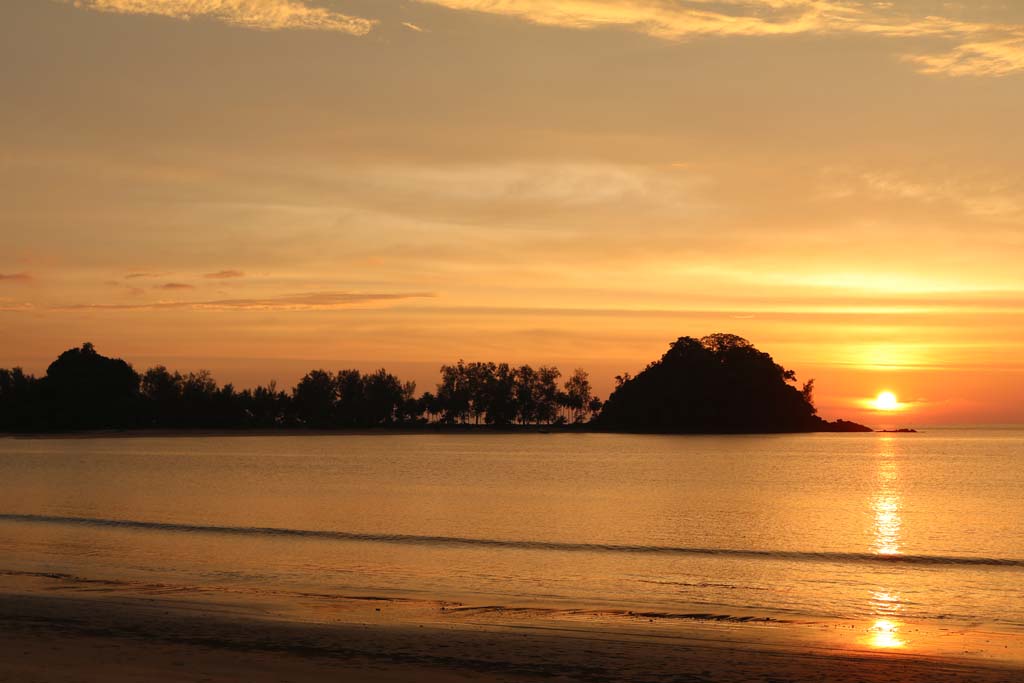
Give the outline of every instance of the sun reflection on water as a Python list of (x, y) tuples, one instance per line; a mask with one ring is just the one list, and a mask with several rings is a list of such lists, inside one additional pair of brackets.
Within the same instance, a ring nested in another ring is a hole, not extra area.
[[(877, 477), (878, 486), (870, 505), (874, 517), (872, 547), (875, 553), (881, 555), (895, 555), (901, 552), (902, 519), (901, 515), (902, 501), (899, 470), (892, 437), (881, 439)], [(898, 618), (903, 608), (900, 593), (880, 589), (872, 592), (871, 609), (876, 618), (868, 630), (867, 644), (871, 647), (881, 649), (896, 649), (905, 647), (908, 643), (899, 636), (902, 624)]]
[(892, 618), (898, 615), (902, 610), (902, 604), (900, 595), (881, 591), (874, 591), (872, 595), (872, 599), (871, 603), (873, 612), (880, 617)]
[(877, 473), (878, 487), (871, 506), (874, 516), (874, 536), (873, 549), (877, 554), (892, 555), (900, 553), (900, 539), (902, 523), (900, 512), (901, 508), (901, 497), (899, 493), (899, 472), (891, 438), (882, 440), (881, 459)]
[(901, 520), (899, 512), (899, 500), (898, 496), (882, 493), (874, 499), (873, 506), (875, 517), (875, 530), (874, 549), (876, 553), (886, 555), (893, 555), (901, 553), (899, 542), (901, 526)]

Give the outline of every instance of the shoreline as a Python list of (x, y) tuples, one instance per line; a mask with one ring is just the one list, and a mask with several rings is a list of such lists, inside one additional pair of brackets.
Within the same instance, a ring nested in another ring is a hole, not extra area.
[(41, 595), (16, 591), (0, 593), (0, 681), (200, 681), (355, 680), (386, 683), (411, 680), (444, 683), (457, 681), (520, 682), (556, 679), (600, 683), (625, 680), (698, 682), (768, 680), (780, 683), (831, 680), (859, 683), (955, 681), (977, 683), (1010, 683), (1024, 674), (1017, 666), (969, 656), (953, 657), (846, 648), (789, 637), (772, 626), (707, 624), (622, 626), (582, 622), (549, 622), (523, 613), (498, 621), (467, 615), (445, 621), (422, 613), (401, 614), (401, 605), (386, 599), (324, 606), (316, 621), (306, 621), (268, 606), (198, 602), (179, 597), (95, 597), (103, 594)]
[(4, 571), (0, 581), (0, 682), (173, 681), (361, 681), (391, 683), (399, 681), (508, 683), (560, 680), (606, 683), (617, 681), (721, 683), (734, 681), (900, 683), (1010, 683), (1024, 676), (1024, 634), (951, 625), (925, 633), (905, 623), (906, 650), (870, 644), (871, 632), (851, 622), (722, 619), (710, 614), (681, 619), (650, 613), (609, 613), (599, 610), (550, 610), (538, 605), (517, 607), (442, 601), (426, 596), (412, 598), (264, 592), (207, 594), (202, 588), (152, 584), (125, 590), (107, 581), (28, 572)]
[(617, 431), (570, 425), (538, 426), (534, 425), (512, 426), (468, 425), (410, 425), (399, 427), (318, 429), (312, 428), (213, 428), (207, 429), (195, 428), (169, 429), (163, 428), (145, 429), (141, 428), (60, 432), (0, 432), (0, 439), (25, 440), (60, 439), (143, 438), (263, 437), (324, 436), (412, 436), (435, 435), (535, 435), (580, 434), (649, 436), (733, 436), (737, 437), (760, 436), (788, 436), (810, 434), (839, 434), (920, 433), (920, 431), (909, 432), (863, 431), (836, 431), (832, 430), (789, 432), (645, 432)]
[(521, 426), (523, 427), (497, 427), (470, 425), (440, 426), (429, 425), (397, 427), (321, 429), (313, 428), (214, 428), (208, 429), (196, 428), (168, 429), (164, 428), (95, 430), (70, 432), (46, 432), (0, 433), (0, 438), (21, 439), (75, 439), (108, 438), (232, 437), (349, 436), (390, 436), (448, 434), (540, 434), (571, 433), (575, 434), (594, 433), (607, 433), (578, 428)]

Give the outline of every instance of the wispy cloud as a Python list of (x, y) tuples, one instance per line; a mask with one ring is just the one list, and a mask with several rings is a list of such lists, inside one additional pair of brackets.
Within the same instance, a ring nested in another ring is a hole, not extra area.
[(970, 216), (995, 220), (1018, 220), (1024, 211), (1024, 206), (1019, 199), (1019, 180), (1012, 178), (965, 179), (952, 176), (934, 178), (914, 177), (894, 171), (876, 171), (853, 172), (840, 169), (827, 169), (823, 174), (822, 198), (831, 199), (841, 199), (855, 197), (859, 199), (884, 200), (894, 200), (929, 205), (944, 203)]
[(125, 275), (125, 279), (144, 279), (160, 277), (166, 274), (163, 273), (153, 272), (132, 272)]
[(156, 15), (186, 20), (198, 17), (208, 17), (233, 25), (262, 30), (297, 29), (310, 29), (341, 32), (359, 36), (367, 34), (376, 22), (372, 20), (351, 16), (320, 7), (315, 7), (302, 0), (72, 0), (75, 7), (110, 13)]
[(655, 37), (673, 39), (699, 35), (718, 35), (749, 36), (794, 34), (808, 32), (851, 17), (857, 13), (857, 9), (848, 5), (818, 0), (762, 0), (714, 2), (699, 0), (668, 2), (656, 0), (417, 0), (426, 3), (441, 5), (450, 9), (474, 11), (515, 17), (538, 24), (583, 29), (620, 26), (629, 28)]
[(1017, 37), (965, 43), (954, 47), (948, 51), (936, 54), (918, 54), (904, 55), (906, 60), (918, 65), (920, 72), (931, 74), (943, 74), (953, 76), (1002, 76), (1024, 70), (1024, 31), (1017, 32)]
[(316, 292), (306, 292), (277, 297), (257, 298), (246, 298), (200, 301), (166, 301), (132, 304), (78, 304), (52, 307), (52, 310), (72, 311), (77, 310), (123, 310), (127, 311), (181, 309), (202, 310), (263, 310), (296, 311), (330, 310), (363, 306), (423, 298), (434, 298), (436, 294), (419, 292), (407, 293)]
[(172, 282), (154, 286), (154, 289), (166, 290), (168, 291), (189, 290), (196, 289), (193, 285), (182, 283)]
[(574, 307), (503, 305), (451, 306), (426, 306), (406, 310), (427, 316), (439, 313), (504, 317), (543, 318), (659, 318), (672, 319), (729, 317), (743, 319), (763, 318), (776, 320), (827, 319), (847, 318), (860, 320), (894, 318), (934, 319), (939, 324), (948, 324), (950, 316), (977, 317), (1000, 315), (1017, 317), (1024, 313), (1024, 290), (961, 292), (924, 292), (913, 294), (882, 295), (878, 294), (846, 294), (825, 296), (809, 287), (795, 295), (783, 292), (758, 296), (715, 296), (684, 308), (640, 307)]
[(957, 76), (1000, 76), (1024, 70), (1024, 26), (1006, 23), (974, 23), (933, 15), (915, 15), (901, 10), (896, 3), (843, 0), (681, 0), (674, 2), (659, 0), (417, 0), (451, 9), (509, 16), (542, 25), (579, 29), (622, 27), (662, 39), (676, 40), (700, 36), (767, 36), (853, 33), (882, 35), (896, 39), (931, 38), (945, 39), (953, 43), (949, 49), (904, 54), (905, 60), (917, 65), (921, 73)]
[(133, 286), (128, 286), (121, 282), (112, 280), (103, 282), (103, 285), (114, 288), (127, 293), (132, 296), (139, 296), (145, 293), (146, 290)]
[(537, 210), (597, 208), (637, 202), (654, 204), (672, 211), (693, 208), (694, 187), (705, 181), (699, 174), (680, 170), (595, 162), (515, 163), (428, 165), (391, 164), (361, 169), (358, 175), (343, 176), (338, 179), (351, 189), (352, 197), (398, 211), (408, 207), (420, 215), (436, 211), (451, 212), (467, 211), (474, 207), (489, 211), (511, 212)]
[(203, 277), (207, 279), (226, 279), (241, 278), (245, 276), (244, 272), (237, 270), (230, 269), (228, 270), (221, 270), (221, 271), (204, 274)]
[[(780, 36), (806, 34), (873, 34), (901, 40), (920, 38), (946, 40), (948, 46), (901, 50), (902, 58), (923, 73), (953, 76), (1003, 76), (1024, 70), (1024, 25), (1010, 23), (972, 22), (906, 10), (899, 3), (847, 0), (415, 0), (420, 3), (440, 6), (451, 10), (502, 15), (541, 25), (587, 30), (608, 27), (624, 28), (662, 39), (678, 40), (702, 36)], [(352, 16), (316, 5), (310, 0), (56, 0), (86, 9), (110, 13), (159, 15), (185, 20), (203, 16), (234, 25), (263, 30), (304, 29), (335, 31), (360, 36), (370, 32), (378, 20)], [(423, 32), (421, 26), (404, 21), (399, 24), (410, 31)]]
[(0, 282), (6, 281), (7, 282), (19, 282), (23, 283), (32, 281), (33, 277), (27, 272), (20, 272), (18, 273), (6, 274), (0, 273)]

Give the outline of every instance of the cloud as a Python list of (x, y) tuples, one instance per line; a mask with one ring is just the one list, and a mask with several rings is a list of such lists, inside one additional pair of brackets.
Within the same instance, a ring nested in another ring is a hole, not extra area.
[(7, 298), (0, 297), (0, 312), (27, 312), (33, 310), (33, 304), (29, 302), (23, 302), (17, 301)]
[(229, 269), (211, 273), (204, 274), (203, 277), (209, 279), (224, 279), (241, 278), (245, 276), (244, 272), (237, 270), (233, 270)]
[(702, 36), (776, 36), (806, 34), (873, 34), (898, 39), (931, 38), (945, 39), (954, 43), (951, 48), (938, 51), (904, 55), (904, 60), (917, 65), (921, 73), (957, 76), (1001, 76), (1024, 70), (1024, 26), (1005, 23), (974, 23), (936, 15), (916, 16), (902, 11), (893, 3), (840, 0), (658, 0), (416, 0), (421, 3), (437, 5), (453, 10), (478, 12), (512, 17), (542, 25), (585, 30), (609, 27), (624, 28), (662, 39), (676, 40)]
[(165, 273), (142, 272), (133, 272), (125, 275), (125, 279), (135, 279), (162, 277)]
[(154, 289), (169, 290), (169, 291), (182, 290), (191, 290), (196, 288), (192, 285), (183, 283), (178, 283), (172, 282), (154, 286)]
[(823, 197), (829, 199), (843, 199), (853, 197), (875, 200), (894, 200), (928, 205), (945, 204), (953, 207), (970, 216), (995, 220), (1018, 220), (1024, 210), (1024, 204), (1020, 203), (1018, 187), (1020, 181), (1013, 178), (960, 178), (953, 176), (933, 178), (910, 178), (904, 174), (892, 171), (845, 172), (841, 169), (827, 169), (823, 174)]
[(577, 211), (588, 207), (603, 210), (615, 205), (635, 207), (637, 203), (658, 207), (672, 213), (693, 208), (695, 187), (706, 181), (699, 174), (678, 169), (595, 162), (567, 162), (533, 163), (513, 162), (438, 165), (388, 164), (361, 169), (358, 174), (337, 177), (353, 199), (367, 205), (398, 213), (407, 211), (417, 216), (466, 216), (478, 211), (507, 215), (546, 212), (557, 209)]
[(712, 3), (697, 1), (671, 3), (657, 0), (419, 0), (419, 2), (440, 5), (450, 9), (504, 15), (544, 25), (581, 29), (608, 27), (625, 27), (659, 38), (674, 39), (699, 35), (734, 35), (747, 36), (796, 34), (822, 28), (832, 21), (838, 21), (856, 12), (849, 6), (814, 0), (752, 0), (748, 2), (728, 2)]
[(0, 273), (0, 282), (4, 281), (13, 282), (29, 282), (33, 280), (33, 278), (29, 273), (23, 272), (7, 274)]
[[(1024, 26), (1018, 24), (962, 21), (938, 15), (915, 15), (895, 3), (839, 0), (415, 0), (456, 11), (486, 13), (514, 18), (537, 24), (584, 30), (612, 27), (624, 28), (662, 39), (678, 40), (702, 36), (780, 36), (806, 34), (873, 34), (901, 40), (924, 38), (948, 40), (952, 45), (922, 52), (904, 51), (902, 58), (923, 73), (932, 75), (1000, 77), (1024, 70)], [(369, 33), (378, 20), (355, 17), (310, 4), (309, 0), (61, 0), (89, 10), (125, 14), (152, 14), (186, 20), (206, 16), (233, 25), (262, 30), (307, 29), (334, 31), (360, 36)], [(409, 31), (424, 32), (421, 27), (408, 21), (399, 23)]]
[(987, 76), (994, 77), (1007, 75), (1024, 69), (1024, 32), (1019, 37), (999, 40), (965, 43), (957, 46), (946, 52), (928, 55), (905, 55), (903, 59), (917, 65), (922, 73), (955, 76)]
[(806, 286), (799, 294), (780, 293), (757, 296), (710, 296), (696, 304), (682, 308), (646, 307), (491, 305), (427, 306), (417, 308), (414, 312), (429, 316), (440, 313), (483, 316), (534, 318), (663, 318), (668, 319), (729, 317), (742, 319), (769, 318), (777, 320), (826, 319), (852, 318), (859, 320), (893, 318), (900, 320), (934, 318), (938, 324), (947, 325), (951, 316), (1020, 316), (1024, 311), (1024, 291), (1018, 290), (963, 292), (923, 292), (916, 294), (851, 294), (823, 295)]
[(304, 311), (331, 310), (422, 298), (434, 298), (436, 294), (426, 293), (370, 293), (348, 292), (308, 292), (277, 297), (229, 299), (206, 301), (168, 301), (134, 304), (80, 304), (52, 307), (52, 310), (72, 311), (77, 310), (154, 310), (177, 309), (204, 310), (259, 310)]
[(351, 16), (319, 7), (314, 7), (301, 0), (72, 0), (75, 7), (110, 13), (156, 15), (185, 20), (197, 17), (208, 17), (231, 25), (263, 30), (296, 29), (309, 29), (341, 32), (359, 36), (367, 34), (377, 22), (370, 20)]

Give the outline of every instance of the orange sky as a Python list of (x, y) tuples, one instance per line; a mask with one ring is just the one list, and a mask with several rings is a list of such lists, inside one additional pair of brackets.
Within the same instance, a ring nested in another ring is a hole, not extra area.
[[(386, 366), (432, 389), (438, 364), (462, 357), (587, 367), (604, 395), (619, 372), (636, 371), (679, 336), (725, 331), (746, 336), (804, 379), (815, 377), (820, 412), (881, 425), (1023, 421), (1024, 243), (1024, 9), (1019, 2), (862, 2), (831, 0), (173, 0), (8, 0), (0, 5), (0, 236), (0, 364), (41, 372), (57, 352), (86, 340), (141, 367), (160, 361), (186, 370), (209, 366), (222, 381), (292, 383), (312, 365)], [(860, 403), (886, 388), (908, 405), (897, 417), (873, 414)]]

